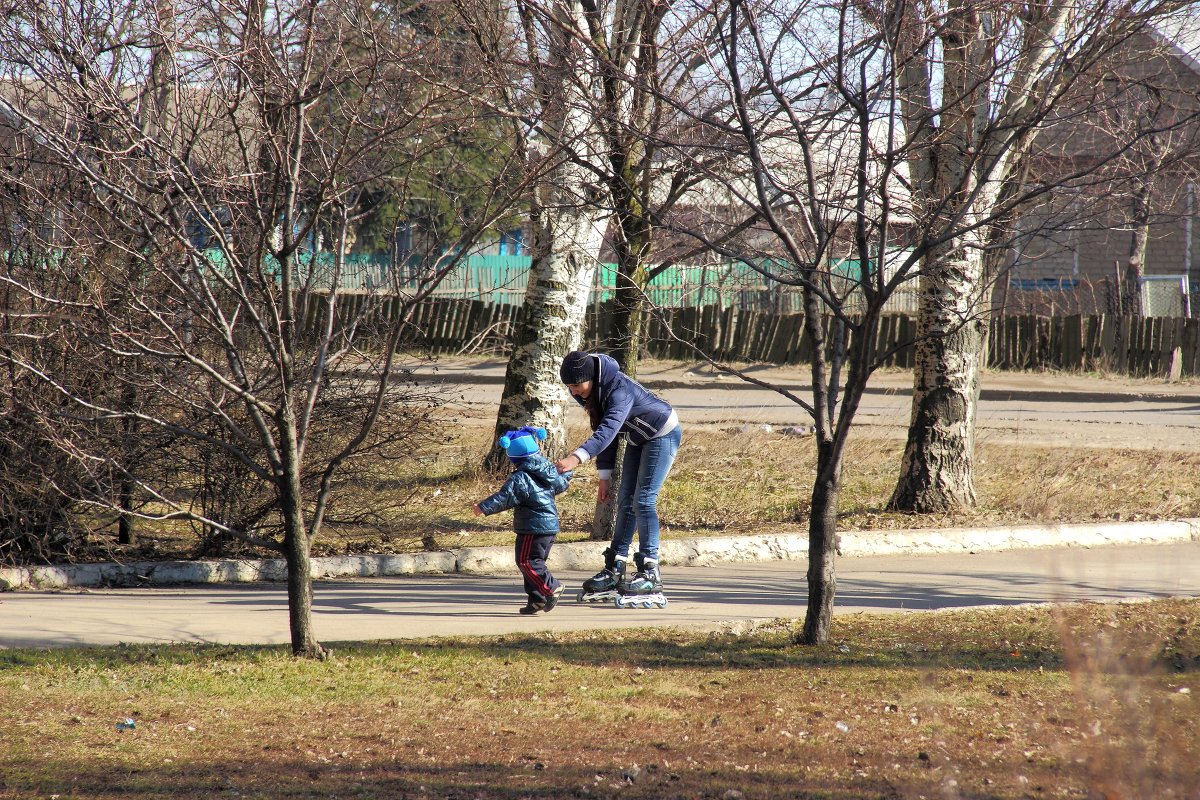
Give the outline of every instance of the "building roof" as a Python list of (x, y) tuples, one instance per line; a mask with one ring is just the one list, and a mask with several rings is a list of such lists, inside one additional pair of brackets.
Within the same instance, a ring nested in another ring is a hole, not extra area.
[(1180, 13), (1157, 20), (1150, 30), (1151, 36), (1172, 49), (1172, 53), (1192, 70), (1200, 75), (1200, 6)]

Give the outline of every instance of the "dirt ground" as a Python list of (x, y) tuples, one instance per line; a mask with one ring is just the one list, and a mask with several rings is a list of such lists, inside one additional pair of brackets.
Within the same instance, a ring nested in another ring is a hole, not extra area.
[[(982, 442), (1100, 448), (1200, 451), (1200, 381), (1168, 383), (1162, 380), (1079, 374), (990, 372), (984, 374), (977, 418), (977, 441)], [(769, 425), (773, 429), (802, 427), (811, 423), (804, 409), (783, 395), (701, 365), (672, 362), (642, 362), (638, 379), (673, 404), (685, 425), (695, 429)], [(903, 439), (907, 432), (911, 403), (912, 375), (909, 371), (889, 370), (874, 374), (856, 417), (855, 436)], [(458, 359), (439, 362), (436, 376), (454, 386), (463, 399), (455, 406), (468, 424), (491, 425), (502, 390), (505, 362), (499, 359), (477, 360)], [(786, 389), (804, 400), (812, 396), (805, 367), (739, 365), (749, 376)]]

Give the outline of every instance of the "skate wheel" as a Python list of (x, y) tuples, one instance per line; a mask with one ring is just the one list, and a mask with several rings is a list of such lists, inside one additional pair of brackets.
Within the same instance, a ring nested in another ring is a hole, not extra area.
[(586, 597), (586, 592), (582, 590), (577, 593), (576, 599), (576, 603), (583, 603), (587, 602)]
[(625, 595), (615, 598), (614, 603), (617, 608), (639, 608), (643, 609), (656, 608), (666, 608), (668, 603), (667, 598), (660, 594), (658, 595)]

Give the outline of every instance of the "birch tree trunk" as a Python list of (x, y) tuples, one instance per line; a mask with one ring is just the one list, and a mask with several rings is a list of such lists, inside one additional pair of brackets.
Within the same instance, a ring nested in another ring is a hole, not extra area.
[(910, 137), (925, 144), (912, 152), (908, 161), (915, 178), (914, 207), (927, 237), (945, 236), (947, 241), (926, 251), (921, 264), (912, 410), (899, 479), (889, 504), (891, 508), (922, 513), (974, 507), (974, 425), (978, 398), (983, 334), (976, 318), (982, 293), (983, 262), (980, 232), (967, 226), (980, 195), (987, 194), (988, 176), (976, 177), (978, 166), (969, 155), (978, 148), (982, 114), (986, 113), (988, 77), (982, 57), (982, 22), (969, 1), (951, 5), (943, 34), (943, 97), (956, 101), (935, 111), (929, 94), (934, 79), (922, 33), (908, 29), (910, 56), (902, 81), (904, 120)]
[[(543, 17), (524, 6), (522, 20), (534, 70), (533, 81), (539, 90), (545, 120), (541, 134), (550, 147), (548, 158), (558, 162), (547, 170), (532, 199), (533, 255), (523, 308), (515, 331), (495, 428), (496, 439), (507, 430), (527, 424), (546, 428), (548, 435), (543, 451), (554, 457), (569, 447), (566, 436), (567, 408), (575, 406), (559, 380), (558, 368), (564, 355), (580, 346), (588, 299), (603, 242), (606, 214), (602, 210), (602, 191), (585, 165), (596, 161), (596, 122), (590, 75), (594, 72), (586, 55), (580, 53), (575, 41), (585, 29), (581, 10), (575, 3), (556, 0)], [(487, 468), (498, 469), (505, 463), (504, 453), (493, 447), (483, 462)], [(537, 41), (546, 42), (545, 62), (538, 60)]]
[(983, 258), (974, 255), (925, 265), (921, 274), (912, 407), (908, 437), (901, 464), (900, 477), (889, 504), (892, 508), (925, 513), (974, 507), (976, 500), (974, 473), (975, 423), (987, 322), (979, 316), (979, 288), (982, 282)]
[[(1001, 202), (1024, 165), (1035, 134), (1039, 98), (1060, 79), (1067, 66), (1051, 64), (1059, 50), (1053, 45), (1069, 14), (1068, 4), (1054, 2), (1029, 19), (1021, 32), (1022, 45), (1012, 65), (997, 54), (991, 11), (971, 0), (951, 0), (935, 24), (911, 10), (897, 25), (901, 117), (912, 149), (907, 160), (912, 177), (914, 221), (928, 241), (920, 278), (913, 402), (908, 435), (899, 477), (888, 507), (898, 511), (931, 512), (971, 508), (977, 503), (974, 481), (974, 430), (987, 325), (983, 298), (987, 295), (985, 253), (1010, 215)], [(934, 39), (941, 44), (942, 58), (936, 68), (930, 56)], [(933, 99), (940, 76), (940, 103)], [(1002, 79), (1005, 91), (995, 92)]]
[[(513, 339), (513, 349), (508, 365), (495, 430), (496, 439), (508, 430), (525, 425), (538, 425), (548, 430), (544, 451), (555, 455), (569, 446), (565, 433), (567, 410), (576, 406), (564, 390), (558, 372), (563, 356), (579, 347), (590, 290), (597, 264), (603, 235), (597, 212), (593, 208), (582, 207), (541, 214), (534, 222), (534, 251), (524, 303)], [(497, 448), (489, 452), (488, 466), (497, 467), (504, 463), (504, 453)]]

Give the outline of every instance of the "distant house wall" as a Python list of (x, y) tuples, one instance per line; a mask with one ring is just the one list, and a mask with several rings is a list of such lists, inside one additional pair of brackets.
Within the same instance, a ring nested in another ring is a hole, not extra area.
[[(1082, 217), (1069, 222), (1070, 209), (1051, 220), (1045, 212), (1030, 213), (1022, 221), (1023, 236), (1013, 250), (1011, 278), (1018, 280), (1074, 279), (1097, 280), (1112, 277), (1118, 263), (1123, 269), (1132, 248), (1133, 232), (1127, 212), (1116, 205), (1122, 200), (1130, 204), (1128, 193), (1115, 192), (1111, 198), (1105, 198), (1103, 207), (1094, 207)], [(1162, 178), (1153, 200), (1155, 211), (1151, 219), (1145, 271), (1146, 275), (1192, 273), (1195, 280), (1200, 278), (1200, 207), (1200, 183), (1175, 175)], [(1057, 205), (1070, 205), (1069, 201), (1056, 201)]]
[[(1165, 42), (1145, 35), (1134, 39), (1108, 65), (1097, 69), (1097, 78), (1084, 84), (1090, 94), (1076, 95), (1073, 106), (1059, 114), (1060, 121), (1039, 138), (1031, 182), (1056, 186), (1044, 203), (1024, 214), (1018, 224), (1018, 234), (1010, 254), (1010, 289), (1054, 281), (1096, 284), (1116, 280), (1117, 267), (1124, 268), (1131, 253), (1134, 225), (1133, 212), (1138, 173), (1148, 175), (1151, 182), (1149, 238), (1144, 275), (1189, 275), (1195, 291), (1200, 291), (1200, 77), (1200, 62)], [(1170, 128), (1155, 139), (1131, 145), (1122, 159), (1112, 159), (1113, 152), (1145, 118), (1151, 112), (1154, 126)], [(1165, 155), (1158, 169), (1150, 170), (1152, 151)], [(1056, 188), (1064, 175), (1074, 175), (1068, 187)]]

